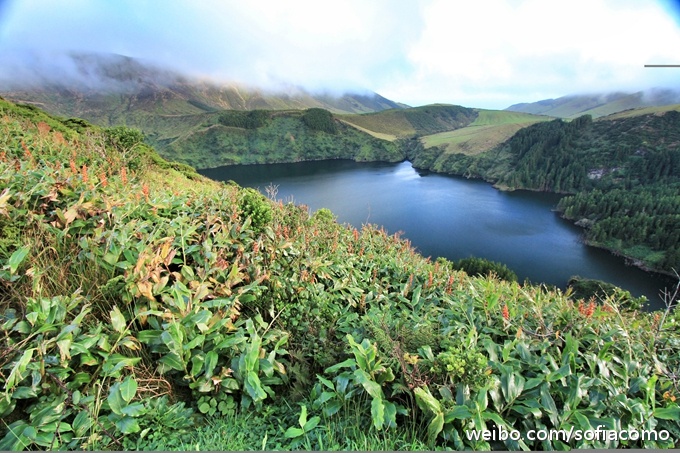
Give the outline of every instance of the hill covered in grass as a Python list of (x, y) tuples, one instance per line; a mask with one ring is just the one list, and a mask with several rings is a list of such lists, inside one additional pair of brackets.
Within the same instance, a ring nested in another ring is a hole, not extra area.
[[(155, 449), (435, 449), (518, 449), (648, 447), (678, 447), (680, 336), (677, 312), (647, 314), (627, 306), (624, 292), (586, 301), (561, 292), (486, 276), (470, 277), (445, 260), (430, 261), (415, 253), (408, 241), (369, 224), (359, 230), (338, 224), (328, 209), (310, 213), (305, 207), (266, 198), (256, 191), (206, 180), (184, 165), (163, 160), (142, 141), (139, 132), (123, 127), (101, 129), (79, 120), (62, 119), (0, 100), (0, 419), (0, 449)], [(657, 440), (568, 439), (530, 440), (528, 432), (539, 429), (593, 430), (600, 424), (608, 430), (655, 430)], [(498, 429), (519, 430), (520, 440), (495, 441), (470, 437), (471, 430)]]
[(367, 114), (355, 115), (340, 115), (341, 120), (367, 131), (384, 136), (392, 140), (416, 135), (421, 136), (462, 128), (472, 123), (478, 115), (477, 110), (456, 105), (438, 104), (433, 104), (420, 107), (396, 110), (389, 110)]
[[(425, 150), (436, 147), (443, 152), (437, 159), (443, 159), (448, 154), (458, 154), (475, 155), (489, 150), (511, 138), (517, 131), (534, 123), (551, 120), (551, 117), (522, 113), (480, 109), (474, 121), (465, 127), (455, 130), (427, 135), (421, 138)], [(436, 166), (435, 162), (430, 166)]]

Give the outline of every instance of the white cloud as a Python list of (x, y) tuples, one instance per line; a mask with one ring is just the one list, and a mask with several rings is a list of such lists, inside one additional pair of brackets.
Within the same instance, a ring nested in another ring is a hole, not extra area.
[(512, 103), (587, 91), (634, 90), (654, 86), (678, 86), (679, 70), (655, 70), (642, 68), (646, 63), (680, 63), (680, 29), (661, 1), (615, 0), (575, 0), (568, 2), (550, 2), (543, 0), (426, 0), (410, 1), (392, 0), (319, 2), (310, 0), (255, 0), (247, 2), (233, 0), (175, 1), (99, 0), (23, 0), (9, 3), (0, 26), (0, 53), (11, 47), (50, 50), (78, 50), (112, 52), (159, 62), (187, 71), (271, 87), (294, 83), (308, 88), (334, 90), (366, 88), (396, 100), (414, 105), (437, 102), (502, 108)]
[(579, 92), (607, 91), (619, 89), (637, 89), (657, 85), (679, 85), (680, 74), (654, 72), (643, 65), (655, 62), (680, 63), (680, 30), (669, 14), (660, 4), (649, 2), (616, 3), (604, 0), (578, 0), (567, 2), (485, 0), (466, 3), (436, 0), (425, 8), (423, 33), (407, 54), (417, 69), (409, 85), (406, 78), (380, 88), (383, 94), (416, 103), (445, 99), (455, 103), (501, 107), (510, 99), (533, 100)]

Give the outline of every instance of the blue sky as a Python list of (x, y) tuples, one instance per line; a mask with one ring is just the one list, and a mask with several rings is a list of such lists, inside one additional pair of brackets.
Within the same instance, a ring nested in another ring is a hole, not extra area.
[(654, 87), (680, 88), (680, 69), (649, 69), (644, 64), (680, 64), (680, 7), (677, 1), (632, 0), (574, 0), (567, 2), (536, 0), (341, 0), (330, 2), (314, 0), (201, 0), (114, 0), (0, 0), (0, 55), (28, 51), (39, 51), (46, 55), (67, 50), (109, 52), (139, 58), (202, 76), (276, 89), (289, 84), (333, 92), (366, 89), (411, 105), (441, 102), (477, 107), (504, 108), (516, 102), (529, 102), (568, 94), (622, 90), (633, 91)]

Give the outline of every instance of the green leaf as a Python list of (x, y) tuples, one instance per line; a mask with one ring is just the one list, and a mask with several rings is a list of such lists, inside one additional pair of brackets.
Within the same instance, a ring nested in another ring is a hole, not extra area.
[(298, 421), (300, 427), (304, 427), (307, 421), (307, 410), (306, 405), (301, 405), (301, 410)]
[(205, 376), (208, 377), (212, 376), (216, 365), (218, 360), (218, 354), (211, 350), (206, 354), (205, 365)]
[(295, 427), (289, 427), (284, 434), (284, 437), (293, 439), (301, 436), (305, 434), (304, 433), (303, 429)]
[(139, 432), (141, 429), (137, 421), (133, 418), (129, 416), (125, 416), (119, 420), (115, 423), (116, 427), (124, 434), (130, 434)]
[(343, 396), (346, 392), (348, 387), (351, 380), (352, 374), (348, 371), (346, 371), (335, 377), (336, 391)]
[(241, 371), (248, 371), (248, 372), (257, 370), (256, 365), (258, 364), (258, 360), (260, 352), (261, 341), (260, 337), (255, 334), (251, 339), (251, 343), (247, 346), (245, 356), (245, 370)]
[(680, 407), (674, 406), (675, 407), (660, 408), (656, 408), (653, 412), (653, 416), (658, 419), (671, 420), (676, 420), (676, 421), (680, 419)]
[(330, 367), (325, 370), (325, 373), (330, 374), (332, 374), (336, 372), (342, 368), (349, 367), (354, 367), (358, 366), (356, 360), (352, 359), (348, 359), (346, 360)]
[(161, 363), (168, 366), (173, 369), (180, 371), (184, 371), (184, 365), (180, 358), (173, 352), (171, 352), (162, 357), (159, 361)]
[(122, 413), (128, 416), (134, 417), (138, 417), (146, 412), (145, 406), (141, 403), (135, 403), (129, 405), (122, 408)]
[(80, 437), (84, 436), (93, 425), (93, 421), (89, 414), (85, 409), (76, 416), (73, 422), (72, 427), (76, 437)]
[(571, 374), (571, 372), (569, 364), (567, 363), (557, 370), (548, 374), (546, 378), (547, 382), (553, 382), (561, 379)]
[(443, 430), (444, 422), (444, 415), (440, 412), (432, 419), (428, 426), (427, 432), (428, 436), (428, 441), (430, 445), (434, 444), (439, 433)]
[(141, 360), (141, 357), (127, 357), (117, 353), (107, 357), (102, 367), (102, 372), (109, 376), (118, 376), (120, 371), (121, 370), (126, 367), (132, 367)]
[(387, 401), (383, 401), (384, 411), (384, 418), (386, 426), (392, 428), (396, 428), (396, 421), (397, 407), (394, 403)]
[(385, 421), (384, 407), (382, 399), (378, 398), (373, 398), (371, 405), (371, 414), (374, 427), (378, 430), (381, 430)]
[(426, 359), (430, 361), (430, 362), (434, 362), (435, 358), (431, 348), (429, 345), (425, 345), (425, 346), (420, 347), (418, 352)]
[(328, 388), (331, 390), (335, 391), (335, 388), (333, 384), (330, 380), (326, 379), (323, 377), (317, 374), (317, 379), (322, 383)]
[(35, 348), (30, 348), (23, 352), (22, 356), (17, 362), (12, 369), (5, 383), (5, 389), (10, 390), (23, 380), (24, 378), (23, 374), (26, 372), (26, 369), (32, 358)]
[(110, 313), (111, 321), (113, 327), (115, 331), (122, 334), (125, 330), (126, 324), (125, 319), (123, 315), (117, 306), (114, 306)]
[(529, 390), (534, 388), (541, 384), (541, 383), (545, 381), (545, 379), (542, 375), (541, 377), (532, 378), (528, 379), (524, 385), (524, 390)]
[(16, 250), (10, 257), (8, 261), (9, 268), (10, 272), (10, 275), (14, 275), (23, 261), (26, 257), (31, 247), (27, 245)]
[(517, 399), (522, 392), (524, 388), (525, 381), (524, 377), (519, 374), (514, 373), (510, 368), (508, 373), (503, 373), (500, 378), (501, 384), (501, 389), (505, 397), (507, 403), (512, 403), (516, 399)]
[(554, 400), (549, 392), (549, 384), (545, 383), (541, 385), (540, 391), (541, 403), (544, 407), (550, 419), (554, 426), (560, 426), (559, 419), (559, 414)]
[(441, 406), (439, 402), (429, 391), (428, 387), (422, 388), (419, 387), (414, 390), (416, 401), (419, 407), (423, 410), (427, 412), (432, 412), (433, 414), (437, 414), (441, 412)]
[(38, 396), (36, 390), (37, 387), (20, 386), (15, 388), (11, 395), (12, 399), (18, 400), (19, 399), (24, 399), (35, 398)]
[(387, 367), (383, 372), (379, 373), (376, 377), (376, 382), (380, 383), (381, 384), (385, 382), (390, 382), (394, 380), (395, 376), (391, 368)]
[(259, 359), (259, 369), (266, 377), (267, 378), (272, 378), (275, 370), (273, 365), (269, 358), (265, 358), (267, 359)]
[(207, 402), (204, 402), (200, 404), (198, 408), (200, 412), (204, 414), (209, 412), (207, 411), (209, 411), (211, 407)]
[(583, 431), (589, 430), (593, 429), (587, 417), (579, 412), (578, 410), (574, 410), (572, 414), (573, 414), (575, 418), (579, 425), (577, 426)]
[(109, 390), (109, 394), (107, 398), (110, 408), (112, 412), (119, 415), (123, 415), (122, 409), (126, 404), (119, 390), (120, 386), (120, 382), (116, 382), (115, 384), (111, 386)]
[(133, 376), (128, 376), (120, 385), (120, 392), (121, 396), (126, 403), (129, 403), (133, 399), (136, 394), (137, 390), (137, 385), (136, 381)]
[(328, 392), (324, 391), (314, 402), (315, 404), (315, 408), (320, 406), (321, 405), (334, 398), (336, 394), (332, 392)]
[[(184, 351), (195, 349), (194, 348), (202, 346), (205, 340), (205, 336), (203, 335), (198, 335), (188, 343), (183, 346)], [(198, 327), (198, 324), (195, 325)]]
[[(367, 350), (364, 347), (364, 342), (361, 344), (357, 344), (349, 333), (347, 336), (356, 361), (360, 369), (365, 371), (368, 370)], [(370, 344), (368, 347), (370, 348)]]
[(323, 411), (326, 416), (331, 416), (336, 414), (342, 407), (342, 403), (339, 399), (334, 399), (330, 401), (324, 406)]
[(268, 396), (262, 387), (257, 373), (253, 371), (249, 371), (246, 376), (244, 384), (245, 388), (249, 395), (255, 402), (263, 400)]
[(8, 397), (0, 396), (0, 417), (4, 417), (12, 413), (16, 405), (16, 400), (9, 398), (9, 395), (6, 396)]
[(370, 375), (361, 369), (354, 370), (354, 375), (358, 383), (362, 385), (369, 395), (375, 398), (382, 399), (383, 395), (380, 385), (371, 379)]
[(309, 432), (316, 428), (320, 421), (320, 417), (316, 416), (314, 416), (308, 421), (304, 424), (303, 429), (305, 433)]
[(451, 410), (446, 412), (444, 421), (447, 423), (457, 419), (467, 419), (473, 416), (472, 414), (467, 406), (463, 405), (457, 405), (459, 406), (454, 406)]

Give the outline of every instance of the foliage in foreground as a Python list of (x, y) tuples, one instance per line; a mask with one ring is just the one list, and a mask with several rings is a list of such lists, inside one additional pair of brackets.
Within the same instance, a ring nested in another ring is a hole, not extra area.
[[(678, 312), (648, 314), (626, 309), (611, 298), (583, 302), (558, 292), (489, 277), (472, 278), (443, 259), (433, 263), (416, 254), (407, 242), (369, 224), (359, 231), (337, 224), (328, 209), (310, 215), (305, 207), (271, 201), (252, 191), (206, 181), (186, 169), (163, 161), (142, 144), (107, 143), (107, 135), (89, 126), (68, 136), (44, 122), (35, 123), (3, 103), (0, 115), (0, 228), (16, 232), (4, 240), (0, 264), (0, 418), (0, 449), (137, 449), (167, 446), (185, 448), (195, 432), (218, 418), (264, 414), (289, 401), (291, 408), (282, 412), (277, 448), (325, 448), (322, 432), (329, 423), (367, 429), (376, 439), (386, 432), (428, 448), (543, 449), (574, 447), (676, 447), (680, 437)], [(609, 429), (669, 430), (668, 441), (511, 441), (499, 443), (468, 439), (466, 432), (500, 426), (526, 433), (533, 429), (590, 429), (602, 423)]]

